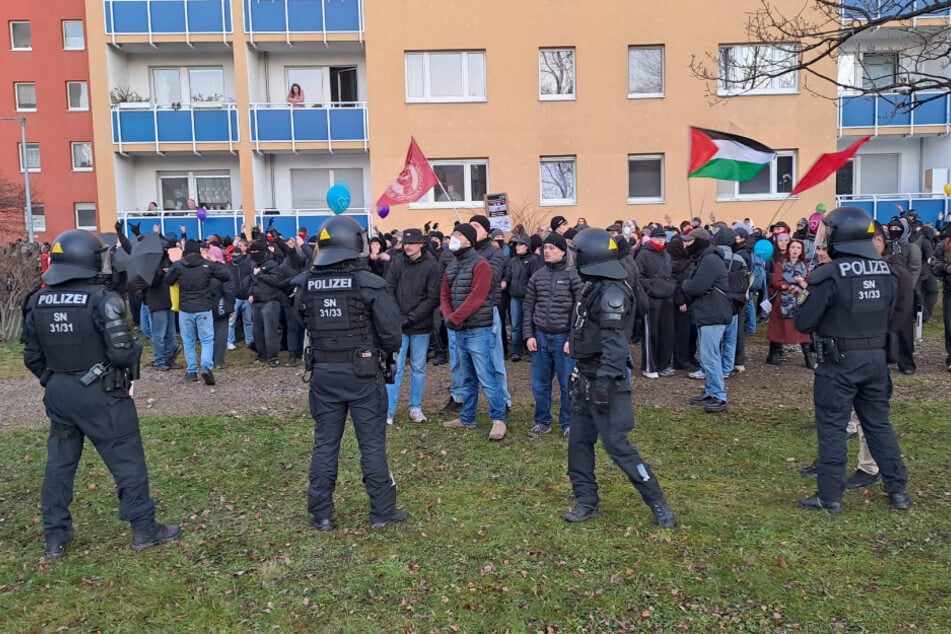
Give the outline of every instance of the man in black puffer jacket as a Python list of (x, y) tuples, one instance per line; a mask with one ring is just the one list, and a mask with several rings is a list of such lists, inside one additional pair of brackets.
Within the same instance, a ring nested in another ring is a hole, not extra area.
[(183, 343), (186, 362), (186, 381), (198, 381), (197, 341), (201, 342), (201, 377), (207, 385), (215, 385), (215, 380), (212, 370), (214, 363), (214, 329), (212, 312), (216, 303), (211, 287), (211, 281), (213, 277), (223, 282), (230, 282), (231, 276), (225, 266), (216, 262), (210, 262), (204, 259), (200, 251), (200, 243), (196, 240), (186, 240), (182, 259), (172, 265), (165, 277), (166, 282), (170, 285), (179, 283), (179, 328)]
[(683, 237), (687, 253), (694, 259), (689, 276), (682, 284), (683, 291), (687, 299), (692, 321), (699, 329), (700, 364), (704, 373), (705, 389), (703, 394), (690, 399), (690, 404), (703, 407), (708, 412), (718, 412), (727, 409), (727, 396), (723, 376), (721, 345), (727, 325), (731, 323), (733, 316), (731, 304), (726, 294), (729, 288), (726, 264), (711, 242), (710, 233), (703, 229), (696, 229)]
[(671, 257), (666, 250), (666, 232), (662, 227), (656, 226), (651, 230), (649, 240), (637, 252), (636, 260), (640, 273), (640, 281), (649, 298), (648, 323), (649, 338), (645, 338), (642, 348), (642, 373), (647, 378), (654, 379), (660, 376), (673, 376), (675, 372), (673, 365), (673, 330), (674, 310), (672, 297), (676, 286), (673, 278)]
[(253, 363), (258, 366), (267, 363), (269, 367), (276, 367), (280, 365), (278, 357), (280, 340), (280, 329), (279, 325), (281, 306), (289, 301), (286, 289), (289, 280), (279, 270), (279, 264), (263, 241), (255, 241), (249, 246), (248, 254), (254, 263), (251, 276), (249, 301), (252, 305), (254, 336), (257, 352), (257, 356)]
[(537, 438), (548, 433), (552, 425), (551, 403), (552, 399), (552, 379), (557, 377), (561, 398), (559, 421), (563, 436), (567, 438), (571, 422), (571, 414), (568, 398), (569, 378), (574, 368), (574, 362), (566, 349), (574, 307), (580, 299), (584, 285), (576, 269), (567, 267), (567, 243), (562, 235), (553, 232), (544, 239), (543, 250), (545, 265), (531, 276), (526, 288), (522, 331), (531, 359), (532, 388), (535, 400), (534, 426), (529, 433), (530, 437)]
[(525, 349), (522, 335), (523, 325), (524, 301), (529, 280), (539, 266), (539, 257), (530, 252), (528, 239), (520, 238), (514, 241), (515, 254), (509, 259), (505, 273), (505, 279), (510, 300), (511, 338), (511, 361), (520, 361)]

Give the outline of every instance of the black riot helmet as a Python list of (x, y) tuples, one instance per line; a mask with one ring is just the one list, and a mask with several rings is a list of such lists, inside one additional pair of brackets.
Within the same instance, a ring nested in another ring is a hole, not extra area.
[(334, 216), (324, 221), (317, 233), (318, 238), (317, 245), (318, 251), (314, 263), (319, 266), (335, 264), (346, 260), (359, 258), (363, 255), (365, 243), (364, 230), (352, 217), (344, 216)]
[(580, 273), (588, 276), (612, 279), (626, 279), (627, 273), (623, 266), (618, 260), (618, 250), (617, 243), (607, 231), (602, 229), (588, 228), (577, 233), (572, 242), (571, 248), (575, 253), (577, 267)]
[(845, 206), (836, 208), (823, 218), (816, 236), (815, 245), (819, 248), (824, 248), (832, 259), (845, 255), (852, 255), (872, 259), (881, 259), (872, 242), (875, 231), (874, 219), (865, 211), (856, 207)]
[(104, 254), (107, 250), (106, 246), (97, 235), (89, 231), (74, 229), (60, 234), (55, 240), (50, 250), (50, 267), (42, 276), (43, 281), (52, 286), (72, 280), (90, 279), (101, 273), (103, 269)]

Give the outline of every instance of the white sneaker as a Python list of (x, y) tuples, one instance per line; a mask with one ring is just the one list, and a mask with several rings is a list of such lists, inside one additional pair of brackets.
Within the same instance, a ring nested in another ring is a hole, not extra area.
[(705, 380), (705, 374), (703, 370), (697, 370), (697, 371), (689, 373), (688, 376), (690, 379), (701, 380)]
[(409, 413), (410, 418), (412, 422), (420, 423), (428, 421), (421, 408), (410, 408)]
[(655, 379), (659, 378), (659, 374), (656, 372), (643, 371), (642, 374), (645, 378), (651, 379)]
[(227, 350), (231, 351), (236, 350), (236, 346), (232, 343), (228, 343), (227, 346)]
[(737, 373), (741, 373), (746, 371), (745, 365), (735, 365), (733, 370)]
[(389, 426), (392, 426), (394, 422), (393, 418), (387, 418), (386, 424)]

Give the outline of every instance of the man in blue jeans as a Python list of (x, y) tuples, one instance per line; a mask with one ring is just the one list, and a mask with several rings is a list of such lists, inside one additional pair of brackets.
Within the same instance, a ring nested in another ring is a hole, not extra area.
[(489, 440), (501, 440), (505, 436), (507, 427), (505, 399), (492, 361), (498, 335), (493, 329), (493, 321), (497, 313), (488, 298), (493, 285), (493, 271), (489, 263), (473, 249), (477, 231), (469, 224), (459, 224), (454, 229), (449, 247), (455, 256), (443, 274), (440, 298), (441, 309), (447, 329), (455, 331), (455, 351), (458, 355), (464, 399), (459, 418), (442, 423), (445, 428), (470, 429), (475, 428), (480, 384), (488, 399), (492, 428), (489, 435)]
[(732, 307), (727, 295), (729, 289), (728, 274), (725, 262), (711, 242), (711, 235), (705, 230), (699, 227), (683, 237), (687, 254), (693, 259), (688, 278), (683, 281), (682, 288), (687, 300), (693, 324), (697, 326), (699, 334), (700, 365), (704, 373), (705, 389), (703, 393), (690, 399), (690, 404), (703, 407), (706, 412), (719, 412), (727, 409), (727, 396), (723, 374), (723, 353), (721, 347), (726, 329), (733, 319)]
[(410, 419), (414, 422), (425, 422), (426, 418), (422, 410), (422, 399), (426, 375), (426, 364), (433, 312), (438, 305), (442, 272), (439, 263), (431, 253), (424, 248), (427, 239), (419, 229), (411, 228), (403, 231), (403, 250), (392, 255), (386, 273), (387, 288), (394, 296), (402, 317), (402, 344), (397, 358), (395, 382), (386, 386), (388, 398), (387, 425), (393, 423), (406, 362), (409, 356), (411, 369), (409, 407)]
[(173, 264), (166, 275), (166, 280), (169, 285), (179, 283), (180, 292), (179, 328), (181, 333), (187, 366), (185, 380), (197, 383), (199, 369), (197, 356), (196, 335), (201, 344), (200, 370), (202, 378), (206, 385), (215, 385), (215, 380), (212, 370), (214, 363), (214, 327), (212, 310), (217, 302), (211, 288), (211, 279), (215, 278), (224, 283), (231, 280), (230, 271), (222, 264), (212, 261), (205, 260), (201, 253), (200, 243), (196, 240), (187, 240), (184, 247), (182, 259)]
[(176, 240), (166, 240), (165, 246), (166, 252), (161, 260), (151, 284), (144, 292), (143, 301), (143, 306), (149, 310), (151, 319), (149, 333), (151, 341), (153, 357), (152, 368), (158, 371), (166, 371), (183, 368), (175, 359), (180, 349), (175, 340), (175, 326), (169, 286), (165, 279), (165, 275), (171, 266), (167, 249), (175, 246)]
[(575, 365), (567, 350), (567, 344), (574, 307), (581, 298), (583, 283), (576, 269), (567, 267), (567, 244), (563, 236), (553, 232), (546, 237), (543, 244), (544, 267), (532, 275), (528, 282), (523, 304), (524, 316), (522, 331), (531, 359), (532, 388), (535, 400), (534, 426), (529, 433), (530, 438), (538, 438), (550, 432), (552, 424), (552, 380), (557, 377), (561, 399), (559, 419), (563, 437), (567, 439), (571, 422), (571, 413), (568, 400), (569, 378)]

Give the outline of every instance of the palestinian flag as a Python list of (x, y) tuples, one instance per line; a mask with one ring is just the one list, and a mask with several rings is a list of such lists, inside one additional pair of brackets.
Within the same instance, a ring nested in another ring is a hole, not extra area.
[(745, 182), (754, 179), (760, 171), (771, 163), (776, 153), (765, 145), (749, 138), (712, 130), (690, 127), (691, 144), (688, 177), (712, 178), (721, 180)]

